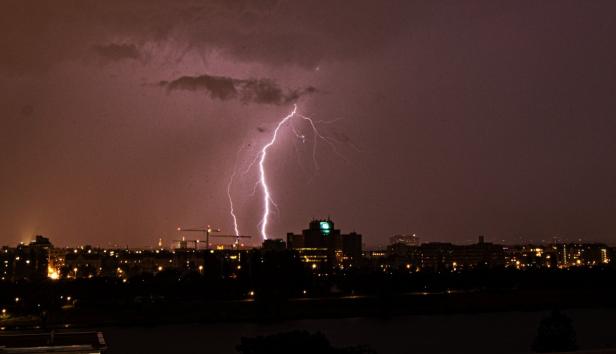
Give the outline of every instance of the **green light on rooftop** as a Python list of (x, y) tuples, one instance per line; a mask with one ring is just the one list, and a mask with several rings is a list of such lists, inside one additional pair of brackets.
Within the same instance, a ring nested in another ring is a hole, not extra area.
[(324, 221), (322, 221), (319, 223), (321, 232), (323, 235), (329, 235), (331, 231), (331, 226), (330, 222)]

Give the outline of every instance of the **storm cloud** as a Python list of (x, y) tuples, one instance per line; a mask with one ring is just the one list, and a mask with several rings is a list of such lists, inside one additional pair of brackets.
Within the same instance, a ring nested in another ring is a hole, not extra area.
[(198, 76), (183, 76), (171, 81), (162, 81), (158, 84), (170, 91), (178, 90), (199, 91), (205, 91), (211, 99), (229, 100), (234, 99), (247, 103), (269, 104), (278, 105), (284, 104), (298, 100), (302, 96), (311, 94), (317, 91), (311, 86), (300, 89), (283, 90), (274, 80), (264, 78), (258, 79), (239, 79), (228, 77), (203, 74)]
[[(203, 1), (181, 0), (174, 1), (150, 0), (93, 2), (89, 1), (78, 2), (64, 1), (50, 2), (10, 0), (4, 3), (0, 19), (0, 45), (4, 49), (0, 60), (0, 68), (11, 73), (26, 74), (39, 71), (64, 62), (87, 57), (93, 48), (101, 58), (118, 61), (140, 57), (136, 49), (147, 45), (147, 56), (164, 56), (172, 60), (178, 59), (189, 50), (204, 55), (215, 52), (241, 62), (314, 68), (323, 61), (346, 59), (375, 52), (393, 40), (407, 18), (393, 2), (386, 4), (368, 1), (354, 2), (351, 10), (348, 1), (332, 1), (326, 6), (314, 6), (310, 3), (268, 1)], [(353, 38), (363, 38), (359, 42)]]

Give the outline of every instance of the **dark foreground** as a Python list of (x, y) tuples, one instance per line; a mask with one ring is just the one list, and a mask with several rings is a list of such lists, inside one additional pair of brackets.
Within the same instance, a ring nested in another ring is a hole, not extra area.
[(487, 290), (428, 292), (414, 292), (401, 294), (359, 295), (297, 298), (287, 299), (276, 297), (255, 297), (242, 300), (214, 301), (177, 300), (172, 302), (160, 301), (147, 301), (139, 303), (121, 304), (93, 304), (74, 307), (64, 307), (45, 316), (26, 316), (11, 318), (0, 323), (3, 330), (82, 328), (88, 328), (100, 326), (147, 326), (189, 323), (215, 323), (238, 322), (272, 323), (300, 319), (307, 319), (365, 317), (385, 318), (408, 315), (428, 315), (517, 311), (548, 311), (554, 309), (585, 308), (616, 308), (616, 292), (610, 289), (603, 291), (579, 289), (569, 290), (545, 289), (541, 290), (523, 290), (491, 291)]
[[(236, 353), (235, 348), (242, 336), (250, 337), (294, 330), (322, 331), (335, 346), (351, 346), (367, 344), (379, 354), (416, 353), (528, 353), (541, 318), (547, 315), (546, 311), (532, 312), (501, 312), (473, 314), (407, 315), (387, 319), (375, 318), (314, 319), (282, 322), (273, 324), (239, 323), (121, 327), (102, 328), (109, 346), (108, 354), (133, 353)], [(572, 309), (564, 312), (572, 318), (581, 349), (595, 349), (616, 348), (616, 330), (613, 325), (616, 309)]]
[[(62, 331), (103, 331), (109, 349), (107, 353), (235, 353), (241, 338), (298, 330), (323, 333), (333, 345), (341, 347), (366, 345), (378, 353), (528, 353), (540, 322), (553, 308), (560, 308), (572, 319), (580, 350), (616, 348), (616, 330), (612, 323), (616, 317), (615, 295), (610, 291), (601, 292), (578, 289), (566, 291), (485, 291), (399, 294), (388, 296), (349, 296), (334, 298), (302, 298), (273, 302), (257, 299), (211, 303), (154, 303), (118, 308), (83, 308), (64, 311), (63, 316), (54, 318), (47, 327)], [(16, 330), (37, 330), (33, 327), (5, 328), (4, 333), (10, 333)]]
[(553, 309), (564, 310), (573, 320), (580, 349), (598, 349), (616, 346), (616, 333), (612, 324), (616, 309), (616, 271), (609, 269), (544, 271), (480, 271), (457, 273), (369, 274), (353, 277), (345, 273), (336, 279), (305, 284), (293, 284), (296, 278), (288, 274), (287, 279), (275, 272), (264, 272), (268, 276), (245, 284), (240, 281), (221, 280), (217, 282), (204, 276), (187, 277), (164, 273), (150, 279), (133, 279), (126, 284), (107, 278), (78, 281), (6, 284), (0, 294), (5, 304), (11, 304), (1, 316), (0, 327), (5, 332), (48, 330), (103, 331), (111, 353), (233, 353), (241, 338), (297, 330), (322, 331), (333, 345), (341, 347), (367, 345), (379, 353), (522, 353), (529, 351), (541, 319)]

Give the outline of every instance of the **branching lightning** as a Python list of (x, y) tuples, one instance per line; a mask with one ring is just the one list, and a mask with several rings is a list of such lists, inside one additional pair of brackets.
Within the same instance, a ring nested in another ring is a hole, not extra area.
[(261, 185), (263, 192), (263, 205), (264, 209), (262, 219), (260, 223), (261, 228), (259, 229), (264, 240), (268, 238), (267, 231), (267, 227), (270, 211), (270, 206), (273, 202), (268, 184), (264, 165), (267, 157), (267, 151), (276, 141), (280, 128), (297, 113), (297, 105), (294, 105), (293, 111), (279, 122), (274, 130), (272, 138), (262, 149), (260, 153), (259, 166), (259, 184)]
[[(303, 143), (306, 143), (306, 136), (297, 129), (290, 121), (295, 117), (307, 122), (312, 131), (313, 146), (312, 147), (312, 159), (316, 170), (320, 169), (316, 158), (317, 150), (317, 142), (321, 140), (326, 142), (334, 153), (346, 161), (344, 157), (336, 148), (334, 142), (320, 132), (317, 127), (317, 124), (324, 123), (332, 123), (335, 121), (318, 121), (297, 112), (297, 105), (295, 103), (293, 109), (290, 113), (278, 121), (270, 140), (260, 149), (258, 153), (243, 172), (244, 176), (251, 170), (254, 165), (258, 165), (258, 179), (254, 186), (253, 192), (249, 195), (255, 195), (258, 188), (260, 188), (263, 194), (262, 204), (263, 210), (261, 220), (258, 224), (261, 236), (265, 240), (269, 238), (267, 230), (272, 207), (279, 208), (272, 197), (270, 185), (267, 176), (266, 165), (269, 149), (276, 143), (282, 128), (289, 123), (290, 128), (297, 139)], [(237, 174), (237, 167), (236, 165), (227, 185), (227, 194), (230, 206), (230, 214), (232, 218), (235, 234), (240, 235), (239, 230), (237, 217), (235, 211), (231, 193), (232, 186)]]

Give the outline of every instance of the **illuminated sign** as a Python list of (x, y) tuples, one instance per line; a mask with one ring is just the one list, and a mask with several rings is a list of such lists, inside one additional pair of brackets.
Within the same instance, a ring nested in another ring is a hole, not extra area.
[(324, 235), (329, 235), (331, 231), (331, 223), (326, 221), (321, 221), (319, 224), (321, 233)]

